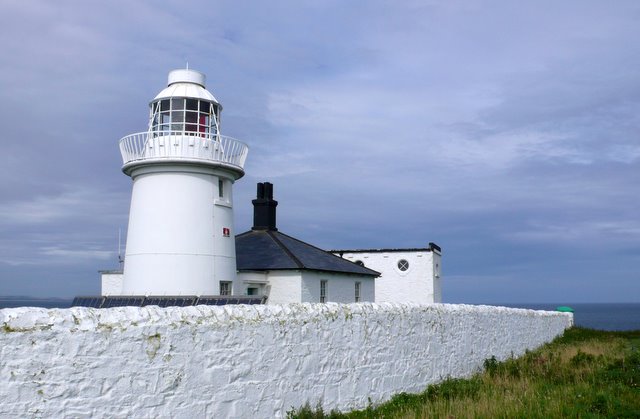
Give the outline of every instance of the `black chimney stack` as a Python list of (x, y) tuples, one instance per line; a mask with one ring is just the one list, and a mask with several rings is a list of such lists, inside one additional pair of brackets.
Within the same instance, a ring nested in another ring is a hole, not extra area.
[(257, 183), (257, 199), (252, 200), (254, 208), (254, 224), (251, 230), (270, 230), (277, 231), (276, 224), (276, 209), (278, 202), (273, 199), (273, 186), (270, 182)]

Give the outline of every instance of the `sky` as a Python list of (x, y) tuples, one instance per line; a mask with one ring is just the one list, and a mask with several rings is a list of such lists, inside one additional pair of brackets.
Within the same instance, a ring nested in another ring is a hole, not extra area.
[(187, 66), (207, 74), (207, 87), (223, 105), (222, 133), (245, 142), (250, 147), (245, 176), (234, 184), (235, 233), (251, 228), (256, 182), (272, 181), (278, 205), (278, 230), (325, 249), (426, 247), (432, 241), (443, 249), (443, 300), (450, 303), (640, 302), (640, 4), (636, 1), (357, 1), (90, 1), (2, 0), (0, 14), (0, 294), (63, 298), (100, 293), (99, 269), (117, 269), (119, 233), (125, 241), (132, 180), (122, 173), (118, 139), (147, 129), (148, 102), (166, 86), (168, 71)]

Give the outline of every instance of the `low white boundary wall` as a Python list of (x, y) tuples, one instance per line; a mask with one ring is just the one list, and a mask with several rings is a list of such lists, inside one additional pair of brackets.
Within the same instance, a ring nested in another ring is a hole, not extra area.
[(52, 309), (22, 308), (0, 310), (0, 417), (247, 417), (264, 418), (285, 416), (286, 411), (309, 402), (314, 407), (320, 400), (325, 409), (349, 410), (366, 407), (369, 399), (376, 404), (400, 392), (421, 392), (427, 385), (449, 377), (467, 376), (480, 369), (484, 360), (493, 356), (501, 360), (535, 348), (561, 334), (574, 321), (571, 314), (484, 306), (450, 305), (364, 304), (301, 304), (282, 306), (204, 306), (177, 308)]

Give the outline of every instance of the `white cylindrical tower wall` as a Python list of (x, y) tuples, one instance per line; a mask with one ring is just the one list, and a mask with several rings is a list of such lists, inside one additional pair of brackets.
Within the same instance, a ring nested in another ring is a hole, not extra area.
[[(133, 184), (125, 262), (125, 277), (123, 293), (127, 295), (219, 295), (219, 281), (235, 282), (236, 266), (234, 237), (231, 230), (233, 226), (233, 212), (231, 190), (232, 179), (228, 174), (205, 167), (177, 167), (173, 165), (153, 165), (132, 172)], [(219, 187), (220, 179), (226, 187), (228, 199), (220, 198)]]

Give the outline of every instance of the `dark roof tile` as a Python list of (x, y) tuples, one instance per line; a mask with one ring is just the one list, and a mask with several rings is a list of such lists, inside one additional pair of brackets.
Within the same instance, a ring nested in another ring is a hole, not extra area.
[(363, 267), (278, 231), (270, 230), (252, 230), (236, 236), (236, 257), (238, 270), (266, 270), (301, 269), (355, 274), (379, 277), (379, 272)]

